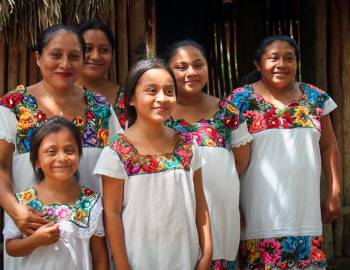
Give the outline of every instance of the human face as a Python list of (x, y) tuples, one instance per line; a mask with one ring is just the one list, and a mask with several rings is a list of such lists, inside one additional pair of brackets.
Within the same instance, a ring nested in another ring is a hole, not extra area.
[(40, 56), (37, 52), (36, 56), (37, 64), (41, 71), (43, 79), (46, 85), (49, 85), (55, 89), (71, 89), (80, 74), (83, 61), (83, 53), (78, 40), (77, 36), (73, 33), (60, 30), (53, 34), (49, 41), (44, 48)]
[(261, 58), (260, 63), (255, 63), (258, 70), (261, 74), (263, 82), (275, 88), (280, 89), (285, 89), (293, 83), (295, 79), (297, 68), (297, 62), (295, 53), (294, 48), (290, 46), (287, 42), (283, 41), (275, 41), (266, 47), (265, 51)]
[(38, 152), (38, 160), (35, 162), (36, 168), (41, 168), (44, 174), (44, 178), (47, 180), (62, 181), (73, 180), (74, 174), (78, 169), (79, 163), (79, 155), (78, 146), (74, 137), (72, 133), (66, 128), (62, 128), (62, 129), (55, 133), (51, 133), (44, 138), (41, 143)]
[(203, 88), (207, 84), (208, 80), (208, 67), (207, 62), (203, 54), (196, 48), (192, 46), (185, 46), (177, 49), (176, 54), (170, 59), (169, 64), (173, 70), (176, 78), (179, 94), (180, 95), (195, 95), (201, 93)]
[(176, 103), (176, 95), (174, 81), (166, 69), (156, 68), (147, 71), (141, 76), (137, 83), (133, 97), (131, 98), (130, 105), (135, 107), (137, 115), (136, 121), (140, 120), (157, 123), (163, 124), (164, 121), (169, 118)]
[(82, 70), (82, 75), (91, 79), (99, 79), (104, 75), (111, 65), (112, 61), (112, 45), (110, 44), (108, 39), (104, 32), (100, 30), (88, 30), (82, 35), (86, 43), (86, 50), (83, 69)]

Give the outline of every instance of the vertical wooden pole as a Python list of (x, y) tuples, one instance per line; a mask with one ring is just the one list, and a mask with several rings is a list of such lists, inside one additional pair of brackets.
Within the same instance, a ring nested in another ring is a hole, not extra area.
[(127, 0), (118, 0), (117, 3), (116, 10), (117, 14), (116, 18), (117, 28), (117, 52), (118, 58), (117, 56), (118, 68), (117, 70), (118, 74), (118, 80), (119, 84), (123, 84), (127, 74), (129, 65), (128, 58), (128, 35), (127, 12)]
[(6, 39), (2, 38), (0, 40), (0, 96), (2, 96), (6, 91), (6, 80), (7, 82), (6, 70), (7, 52), (5, 40)]
[(8, 77), (7, 75), (8, 83), (8, 90), (11, 90), (16, 88), (18, 81), (18, 54), (17, 50), (18, 48), (12, 44), (12, 45), (9, 46), (8, 53), (9, 57), (8, 64)]

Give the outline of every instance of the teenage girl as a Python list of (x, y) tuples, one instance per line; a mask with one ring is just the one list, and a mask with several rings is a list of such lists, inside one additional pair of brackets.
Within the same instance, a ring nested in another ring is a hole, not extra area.
[(79, 129), (70, 122), (57, 116), (50, 119), (34, 132), (30, 146), (30, 159), (37, 176), (38, 182), (22, 192), (15, 193), (19, 203), (43, 214), (48, 223), (40, 227), (27, 237), (18, 229), (12, 219), (8, 219), (5, 225), (4, 232), (5, 243), (7, 252), (10, 256), (21, 257), (19, 262), (8, 269), (21, 269), (51, 269), (55, 270), (96, 269), (103, 270), (108, 269), (108, 259), (104, 233), (101, 196), (88, 188), (79, 185), (77, 181), (77, 173), (79, 165), (79, 160), (82, 153), (82, 146)]
[(164, 121), (170, 117), (176, 103), (176, 83), (172, 70), (158, 59), (140, 61), (133, 66), (128, 75), (125, 86), (125, 94), (129, 127), (124, 134), (118, 134), (109, 146), (104, 149), (96, 166), (95, 173), (102, 175), (103, 183), (106, 229), (108, 242), (111, 249), (117, 269), (143, 269), (209, 269), (212, 255), (209, 215), (202, 185), (201, 172), (202, 160), (196, 144), (164, 125)]

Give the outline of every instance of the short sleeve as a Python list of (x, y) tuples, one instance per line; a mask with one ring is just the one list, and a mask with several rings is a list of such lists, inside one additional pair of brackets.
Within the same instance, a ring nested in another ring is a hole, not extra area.
[(202, 167), (205, 163), (205, 161), (202, 155), (201, 154), (199, 147), (195, 141), (194, 139), (192, 147), (192, 153), (193, 153), (190, 166), (195, 171)]
[(241, 123), (237, 129), (234, 129), (231, 133), (231, 147), (237, 148), (248, 143), (252, 141), (253, 139), (252, 135), (248, 132), (248, 130), (246, 122), (245, 121)]
[(0, 140), (4, 140), (15, 145), (16, 135), (16, 128), (17, 120), (15, 114), (9, 109), (5, 107), (1, 106), (0, 107)]
[(125, 181), (128, 177), (128, 176), (124, 168), (124, 166), (120, 159), (118, 154), (109, 146), (106, 146), (102, 151), (97, 162), (93, 173), (95, 174), (108, 176), (114, 178), (121, 179), (125, 179)]
[(8, 216), (5, 215), (5, 224), (3, 232), (4, 239), (16, 239), (21, 238), (23, 234), (22, 233), (17, 227), (14, 222), (12, 218)]
[(326, 94), (328, 98), (326, 100), (323, 105), (322, 116), (326, 115), (333, 111), (337, 106), (337, 105), (334, 101), (330, 96)]
[(103, 219), (103, 210), (102, 201), (102, 197), (100, 196), (97, 201), (93, 209), (94, 213), (93, 212), (92, 216), (96, 221), (96, 225), (95, 223), (93, 235), (95, 235), (99, 237), (101, 237), (105, 236), (104, 224)]
[(123, 133), (124, 131), (121, 126), (117, 117), (114, 111), (112, 105), (111, 108), (111, 115), (109, 119), (109, 137), (110, 139), (114, 137), (117, 133)]

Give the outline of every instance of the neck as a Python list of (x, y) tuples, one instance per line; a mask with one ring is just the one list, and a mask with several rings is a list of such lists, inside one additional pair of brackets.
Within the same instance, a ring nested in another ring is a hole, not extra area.
[(77, 88), (73, 85), (69, 88), (59, 89), (55, 87), (54, 87), (45, 81), (43, 79), (40, 83), (43, 90), (43, 91), (47, 96), (57, 98), (55, 99), (65, 98), (76, 95), (75, 91), (76, 89)]
[(184, 106), (192, 106), (195, 104), (199, 104), (204, 102), (205, 100), (205, 94), (202, 92), (197, 93), (199, 94), (193, 95), (180, 94), (179, 92), (177, 99), (177, 104)]
[(263, 79), (260, 80), (262, 81), (260, 81), (263, 86), (264, 89), (265, 87), (265, 91), (269, 92), (272, 96), (282, 96), (287, 93), (293, 91), (294, 87), (294, 85), (295, 81), (293, 80), (290, 84), (285, 87), (281, 88), (277, 87), (272, 84), (271, 84)]
[(136, 129), (137, 129), (142, 136), (146, 139), (150, 139), (154, 140), (156, 138), (164, 137), (165, 133), (166, 135), (167, 130), (166, 126), (162, 123), (156, 123), (140, 119), (136, 119), (135, 123), (131, 126)]
[(38, 184), (44, 189), (48, 191), (53, 192), (58, 195), (67, 195), (68, 198), (70, 193), (71, 195), (73, 191), (74, 193), (75, 191), (75, 187), (79, 186), (76, 181), (72, 178), (72, 179), (63, 180), (59, 180), (47, 178), (46, 177), (43, 181)]

